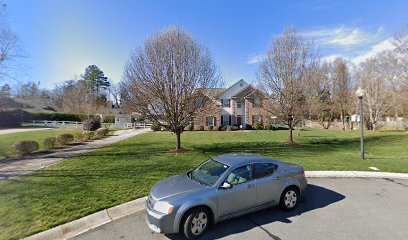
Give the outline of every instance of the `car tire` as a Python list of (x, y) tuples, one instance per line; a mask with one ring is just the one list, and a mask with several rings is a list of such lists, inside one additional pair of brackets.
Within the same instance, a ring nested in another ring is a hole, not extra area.
[(185, 219), (183, 226), (183, 232), (187, 239), (193, 240), (194, 239), (198, 239), (205, 231), (209, 226), (211, 224), (210, 221), (210, 214), (207, 209), (200, 207), (194, 209), (188, 213), (187, 217)]
[(289, 211), (295, 209), (298, 204), (298, 203), (300, 200), (300, 195), (299, 190), (295, 187), (288, 187), (282, 192), (280, 200), (280, 207), (284, 210)]

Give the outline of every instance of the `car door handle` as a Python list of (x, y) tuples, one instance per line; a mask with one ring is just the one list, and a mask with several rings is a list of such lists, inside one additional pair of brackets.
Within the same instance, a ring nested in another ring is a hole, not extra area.
[(250, 188), (254, 187), (254, 184), (250, 184), (246, 185), (246, 188)]
[(281, 178), (278, 176), (274, 178), (276, 179), (274, 180), (279, 180)]

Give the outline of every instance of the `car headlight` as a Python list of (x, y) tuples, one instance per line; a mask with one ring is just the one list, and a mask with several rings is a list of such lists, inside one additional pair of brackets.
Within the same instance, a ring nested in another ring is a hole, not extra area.
[(163, 213), (168, 214), (172, 213), (174, 206), (164, 201), (157, 201), (154, 206), (153, 209), (159, 212)]

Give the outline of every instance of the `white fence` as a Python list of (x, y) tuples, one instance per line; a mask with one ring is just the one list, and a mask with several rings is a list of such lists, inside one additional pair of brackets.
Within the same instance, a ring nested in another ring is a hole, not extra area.
[(73, 121), (54, 121), (38, 120), (34, 120), (33, 119), (32, 124), (41, 125), (45, 127), (59, 127), (63, 126), (78, 127), (82, 127), (83, 122)]
[(124, 126), (124, 128), (150, 128), (152, 124), (148, 123), (125, 123)]

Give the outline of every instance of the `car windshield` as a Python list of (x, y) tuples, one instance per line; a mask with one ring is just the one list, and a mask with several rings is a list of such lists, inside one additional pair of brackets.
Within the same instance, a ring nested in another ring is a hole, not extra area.
[(192, 171), (191, 175), (191, 179), (196, 181), (203, 185), (211, 186), (215, 184), (217, 181), (229, 167), (229, 166), (226, 165), (211, 159), (198, 166), (195, 170)]

